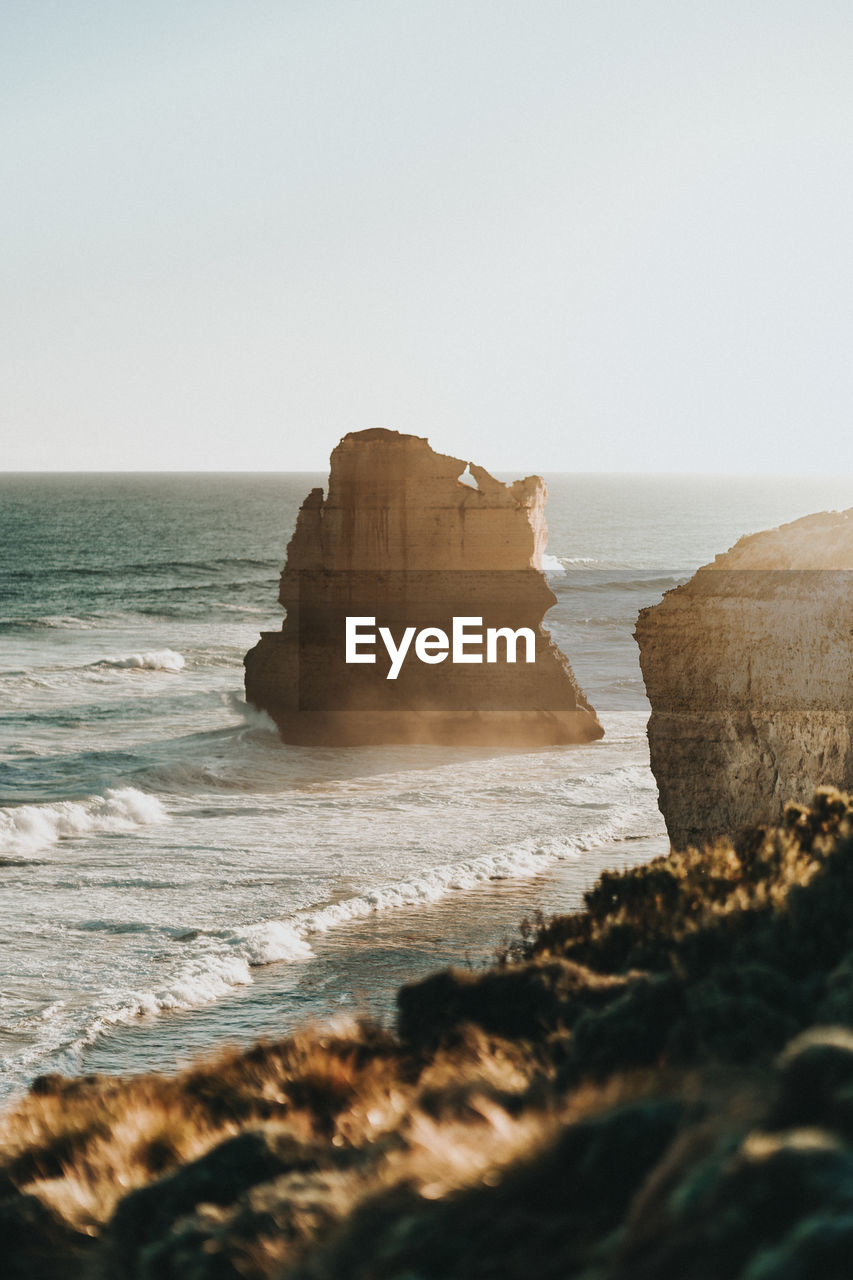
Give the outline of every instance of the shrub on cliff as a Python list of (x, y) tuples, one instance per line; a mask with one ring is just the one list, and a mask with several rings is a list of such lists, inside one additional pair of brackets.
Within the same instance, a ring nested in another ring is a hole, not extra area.
[(828, 788), (817, 793), (812, 807), (788, 806), (784, 828), (753, 831), (738, 845), (719, 841), (711, 849), (677, 852), (626, 872), (606, 872), (586, 895), (584, 911), (546, 921), (522, 937), (501, 968), (481, 976), (449, 970), (401, 991), (400, 1032), (417, 1043), (433, 1044), (460, 1022), (468, 1020), (495, 1033), (548, 1045), (563, 1065), (566, 1080), (666, 1062), (686, 1065), (715, 1059), (728, 1063), (768, 1060), (791, 1036), (814, 1020), (817, 1009), (835, 1019), (853, 1011), (853, 812), (846, 797)]
[[(31, 1280), (277, 1280), (474, 1280), (478, 1277), (602, 1280), (839, 1280), (848, 1273), (853, 1185), (853, 814), (846, 796), (822, 790), (810, 808), (789, 808), (784, 827), (600, 878), (578, 914), (539, 923), (497, 967), (480, 973), (448, 971), (401, 990), (398, 1036), (364, 1022), (333, 1032), (309, 1031), (246, 1051), (228, 1050), (172, 1077), (44, 1079), (0, 1119), (0, 1241), (5, 1276)], [(828, 1017), (844, 1025), (829, 1029), (815, 1025)]]

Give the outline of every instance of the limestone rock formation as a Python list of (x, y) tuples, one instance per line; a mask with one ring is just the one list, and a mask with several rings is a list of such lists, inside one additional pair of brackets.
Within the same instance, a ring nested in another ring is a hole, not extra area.
[[(568, 663), (540, 623), (555, 599), (539, 566), (546, 539), (544, 482), (535, 475), (505, 486), (472, 462), (469, 482), (461, 481), (467, 462), (432, 450), (426, 439), (375, 428), (345, 436), (332, 453), (328, 495), (314, 488), (301, 507), (281, 578), (279, 598), (287, 613), (281, 632), (267, 632), (245, 658), (247, 701), (271, 714), (286, 742), (343, 745), (397, 742), (465, 744), (546, 745), (586, 742), (601, 737), (604, 732), (575, 680)], [(500, 661), (487, 662), (483, 645), (468, 644), (466, 660), (439, 659), (440, 642), (419, 658), (412, 643), (395, 679), (388, 679), (390, 662), (377, 630), (385, 626), (397, 645), (407, 628), (452, 631), (454, 617), (482, 619), (480, 631), (529, 628), (536, 640), (531, 662), (522, 639), (512, 662), (503, 638), (496, 641)], [(376, 643), (359, 645), (358, 654), (375, 655), (375, 662), (345, 662), (346, 618), (375, 618)]]
[(652, 712), (648, 727), (651, 761), (670, 838), (676, 848), (702, 843), (750, 824), (778, 822), (787, 800), (805, 801), (819, 785), (853, 786), (853, 509), (809, 516), (783, 526), (746, 537), (652, 607), (640, 612), (635, 635)]

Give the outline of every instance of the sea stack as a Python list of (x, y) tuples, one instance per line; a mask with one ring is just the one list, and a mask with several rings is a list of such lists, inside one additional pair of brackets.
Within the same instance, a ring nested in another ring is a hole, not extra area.
[[(280, 582), (279, 600), (287, 612), (281, 631), (267, 632), (245, 657), (247, 701), (270, 714), (286, 742), (312, 744), (437, 743), (453, 745), (553, 745), (589, 742), (604, 732), (573, 676), (570, 665), (541, 624), (555, 598), (540, 567), (547, 536), (544, 481), (535, 475), (506, 486), (475, 464), (433, 451), (426, 439), (380, 428), (347, 434), (332, 452), (328, 492), (312, 489), (301, 507)], [(378, 631), (382, 627), (397, 646), (412, 627), (409, 649), (395, 676)], [(483, 642), (472, 640), (442, 656), (440, 634), (453, 635), (454, 619)], [(512, 661), (505, 629), (530, 629), (529, 638), (519, 635)], [(489, 662), (485, 640), (489, 627), (499, 633)], [(345, 636), (358, 627), (358, 649), (346, 649)]]
[(635, 635), (651, 711), (648, 729), (651, 765), (659, 787), (660, 805), (674, 848), (699, 845), (752, 824), (778, 822), (788, 801), (808, 802), (820, 784), (853, 789), (853, 592), (853, 509), (809, 516), (774, 529), (747, 536), (639, 616)]

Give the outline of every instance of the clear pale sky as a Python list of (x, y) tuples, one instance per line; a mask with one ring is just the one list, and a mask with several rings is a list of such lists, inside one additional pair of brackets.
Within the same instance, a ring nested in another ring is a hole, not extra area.
[(324, 469), (330, 448), (346, 431), (381, 425), (428, 436), (435, 446), (499, 470), (853, 472), (853, 4), (845, 0), (23, 0), (0, 0), (0, 254), (2, 258), (0, 469)]

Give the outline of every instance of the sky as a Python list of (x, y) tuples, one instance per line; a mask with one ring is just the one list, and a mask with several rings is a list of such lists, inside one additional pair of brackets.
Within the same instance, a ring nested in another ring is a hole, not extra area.
[(497, 470), (794, 473), (853, 472), (853, 4), (840, 0), (172, 0), (0, 0), (0, 470), (324, 470), (330, 449), (344, 433), (377, 425), (428, 436), (435, 447)]

